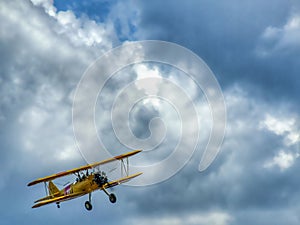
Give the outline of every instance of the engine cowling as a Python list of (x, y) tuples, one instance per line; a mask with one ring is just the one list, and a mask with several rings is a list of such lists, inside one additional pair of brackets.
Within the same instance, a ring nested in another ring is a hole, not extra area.
[(106, 176), (102, 174), (98, 173), (94, 174), (94, 179), (93, 179), (96, 184), (100, 187), (101, 187), (108, 182), (108, 180)]

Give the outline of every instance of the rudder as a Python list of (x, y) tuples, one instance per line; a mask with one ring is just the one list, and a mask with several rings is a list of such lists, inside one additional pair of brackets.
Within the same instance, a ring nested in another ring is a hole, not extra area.
[(55, 195), (59, 194), (59, 190), (52, 181), (50, 181), (48, 186), (49, 192), (49, 193), (51, 196), (55, 196)]

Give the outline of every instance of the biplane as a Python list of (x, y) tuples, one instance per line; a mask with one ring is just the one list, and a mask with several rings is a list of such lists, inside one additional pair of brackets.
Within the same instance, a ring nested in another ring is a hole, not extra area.
[[(128, 158), (142, 151), (140, 150), (136, 150), (113, 157), (108, 159), (83, 166), (41, 178), (34, 180), (27, 185), (30, 186), (40, 183), (44, 183), (47, 196), (37, 200), (33, 203), (37, 203), (32, 206), (32, 208), (35, 208), (52, 203), (56, 203), (57, 207), (60, 208), (60, 203), (66, 201), (88, 194), (88, 201), (85, 202), (85, 207), (88, 211), (92, 209), (91, 196), (92, 192), (98, 190), (102, 190), (108, 196), (111, 203), (115, 203), (117, 199), (116, 198), (115, 194), (107, 192), (107, 189), (128, 181), (142, 174), (143, 173), (137, 173), (129, 176), (129, 165)], [(110, 162), (117, 161), (118, 159), (121, 163), (121, 175), (125, 176), (117, 180), (109, 181), (104, 171), (101, 171), (99, 166)], [(64, 176), (72, 174), (76, 175), (76, 179), (73, 183), (66, 186), (63, 189), (59, 190), (57, 186), (53, 182), (53, 180)]]

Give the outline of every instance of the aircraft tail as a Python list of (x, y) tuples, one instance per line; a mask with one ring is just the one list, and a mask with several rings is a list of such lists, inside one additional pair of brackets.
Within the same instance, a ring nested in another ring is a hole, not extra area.
[(49, 181), (49, 186), (48, 184), (49, 191), (49, 195), (53, 196), (58, 195), (60, 191), (59, 190), (55, 184), (51, 181)]

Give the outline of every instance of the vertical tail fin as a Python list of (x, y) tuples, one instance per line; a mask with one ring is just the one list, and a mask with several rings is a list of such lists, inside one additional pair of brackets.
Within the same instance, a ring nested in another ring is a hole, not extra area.
[(50, 196), (54, 196), (58, 194), (59, 194), (59, 190), (52, 181), (50, 181), (48, 186), (49, 190), (49, 194)]

